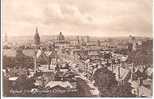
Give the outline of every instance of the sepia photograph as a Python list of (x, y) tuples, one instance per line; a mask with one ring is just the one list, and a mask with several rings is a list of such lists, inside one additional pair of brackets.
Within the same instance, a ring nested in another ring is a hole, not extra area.
[(152, 14), (153, 0), (1, 0), (1, 26), (1, 85), (2, 97), (22, 97), (20, 98), (29, 97), (85, 97), (83, 98), (90, 97), (96, 98), (97, 97), (103, 98), (108, 97), (112, 98), (119, 97), (127, 98), (153, 97), (153, 24), (152, 20), (153, 16)]

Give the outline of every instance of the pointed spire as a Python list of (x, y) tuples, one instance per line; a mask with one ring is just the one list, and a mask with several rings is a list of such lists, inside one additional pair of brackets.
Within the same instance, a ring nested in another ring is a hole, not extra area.
[(38, 33), (38, 27), (36, 27), (36, 32), (34, 33)]
[(7, 42), (8, 40), (8, 36), (6, 32), (4, 36), (4, 41)]
[(40, 43), (40, 38), (37, 26), (36, 29), (34, 37), (34, 44), (39, 45)]

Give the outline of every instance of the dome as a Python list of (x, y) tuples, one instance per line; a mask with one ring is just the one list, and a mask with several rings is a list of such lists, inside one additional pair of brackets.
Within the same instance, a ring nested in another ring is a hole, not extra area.
[(60, 41), (61, 41), (65, 40), (64, 35), (62, 33), (61, 31), (57, 39)]

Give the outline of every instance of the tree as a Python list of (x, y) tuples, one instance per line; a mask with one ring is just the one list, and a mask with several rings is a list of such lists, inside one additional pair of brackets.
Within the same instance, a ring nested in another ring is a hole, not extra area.
[(136, 95), (132, 94), (131, 90), (132, 90), (131, 84), (128, 82), (127, 81), (124, 85), (120, 85), (117, 87), (117, 91), (115, 93), (116, 96), (123, 97), (134, 97)]
[(16, 57), (14, 57), (15, 61), (14, 60), (15, 66), (19, 66), (26, 67), (24, 66), (29, 67), (33, 67), (34, 63), (33, 62), (33, 58), (25, 55), (24, 56), (23, 49), (19, 48), (16, 50)]
[(10, 67), (16, 66), (15, 65), (15, 58), (11, 57), (3, 56), (3, 68)]
[(100, 92), (101, 96), (105, 96), (106, 97), (111, 96), (115, 96), (112, 94), (113, 90), (117, 90), (115, 89), (116, 87), (118, 82), (117, 82), (115, 78), (115, 74), (111, 72), (111, 71), (106, 68), (108, 67), (103, 67), (97, 70), (96, 71), (93, 76), (94, 81), (95, 79), (95, 84), (98, 88), (98, 89)]
[(113, 74), (112, 71), (109, 70), (105, 67), (103, 67), (97, 70), (96, 71), (93, 76), (93, 78), (95, 82), (95, 86), (97, 86), (99, 91), (100, 91), (100, 95), (103, 97), (111, 97), (116, 96), (114, 97), (121, 96), (135, 96), (131, 93), (132, 87), (131, 88), (130, 83), (126, 82), (126, 83), (122, 85), (118, 85), (118, 82), (116, 80), (114, 72)]

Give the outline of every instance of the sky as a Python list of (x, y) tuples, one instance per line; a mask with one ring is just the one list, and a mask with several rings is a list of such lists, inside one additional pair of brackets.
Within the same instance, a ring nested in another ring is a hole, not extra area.
[(82, 35), (112, 37), (133, 35), (136, 36), (148, 36), (148, 37), (152, 36), (152, 0), (2, 0), (2, 32), (7, 34), (9, 36), (20, 36), (35, 35), (35, 28), (38, 27), (40, 35), (57, 35), (60, 31), (65, 35)]

